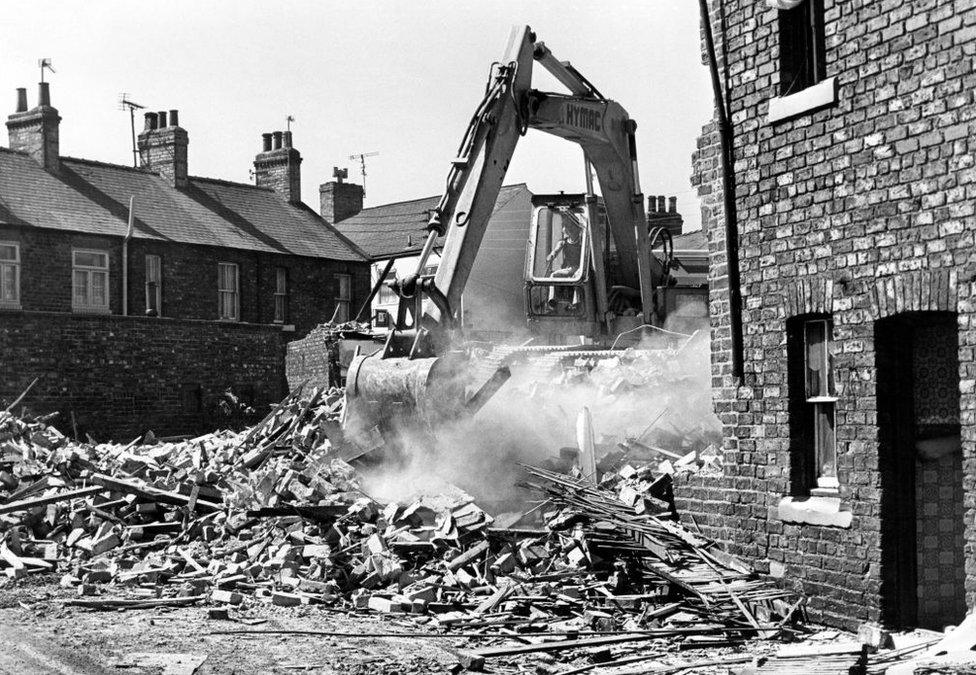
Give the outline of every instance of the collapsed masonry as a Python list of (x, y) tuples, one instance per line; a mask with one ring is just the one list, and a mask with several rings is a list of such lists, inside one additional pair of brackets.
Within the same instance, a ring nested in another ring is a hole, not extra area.
[[(502, 642), (488, 647), (483, 640), (458, 654), (459, 664), (472, 669), (549, 654), (568, 660), (583, 656), (611, 662), (674, 661), (694, 668), (693, 650), (743, 646), (760, 638), (802, 636), (803, 599), (781, 589), (676, 520), (670, 474), (624, 464), (596, 484), (577, 469), (569, 474), (525, 466), (526, 483), (543, 496), (544, 526), (499, 523), (463, 494), (408, 503), (379, 503), (361, 492), (355, 469), (342, 460), (337, 422), (343, 402), (341, 390), (314, 389), (287, 397), (261, 423), (242, 433), (225, 431), (172, 443), (148, 437), (125, 445), (71, 441), (41, 419), (0, 412), (0, 563), (10, 583), (36, 573), (59, 573), (63, 586), (77, 589), (79, 597), (64, 604), (95, 610), (128, 610), (207, 603), (214, 618), (225, 618), (262, 603), (284, 606), (312, 605), (408, 616), (432, 632), (473, 632)], [(734, 653), (722, 662), (741, 663), (753, 658)], [(858, 643), (849, 658), (868, 659)]]

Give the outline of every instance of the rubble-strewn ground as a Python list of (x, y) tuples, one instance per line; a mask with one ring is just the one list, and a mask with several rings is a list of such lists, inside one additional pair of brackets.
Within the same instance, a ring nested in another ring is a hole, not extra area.
[[(0, 672), (261, 673), (265, 672), (420, 673), (472, 670), (500, 673), (782, 673), (845, 672), (857, 662), (862, 673), (879, 673), (943, 637), (929, 633), (892, 645), (879, 630), (860, 637), (882, 650), (870, 657), (859, 640), (807, 625), (803, 599), (682, 524), (673, 502), (672, 473), (721, 470), (705, 426), (656, 426), (687, 397), (677, 396), (622, 440), (598, 443), (589, 407), (576, 418), (575, 447), (538, 467), (509, 457), (512, 479), (533, 496), (514, 511), (490, 514), (457, 487), (400, 502), (369, 495), (360, 484), (359, 448), (350, 445), (338, 423), (344, 404), (341, 390), (294, 391), (252, 429), (167, 441), (147, 435), (128, 444), (72, 440), (49, 425), (49, 419), (0, 409), (0, 634)], [(593, 411), (617, 410), (622, 391), (649, 386), (623, 377), (624, 366), (604, 363), (590, 378), (607, 380), (588, 400), (612, 397)], [(962, 650), (966, 628), (951, 636)]]
[(457, 659), (442, 647), (461, 640), (428, 640), (385, 638), (350, 639), (297, 635), (210, 635), (211, 631), (288, 629), (349, 632), (407, 631), (403, 627), (371, 617), (357, 616), (317, 607), (287, 608), (259, 605), (238, 614), (266, 622), (249, 626), (235, 621), (208, 619), (208, 609), (201, 606), (120, 612), (98, 612), (62, 606), (61, 600), (75, 595), (52, 582), (0, 592), (0, 638), (5, 646), (0, 651), (0, 673), (133, 673), (192, 672), (135, 665), (134, 653), (187, 654), (207, 657), (195, 673), (251, 673), (292, 672), (389, 674), (446, 672)]
[[(215, 631), (272, 630), (322, 631), (354, 633), (417, 633), (418, 627), (411, 620), (380, 617), (313, 606), (294, 608), (255, 605), (231, 614), (236, 620), (209, 620), (207, 607), (164, 608), (118, 612), (99, 612), (63, 606), (63, 600), (75, 597), (75, 592), (61, 588), (51, 576), (0, 591), (0, 634), (5, 648), (0, 650), (0, 673), (199, 673), (287, 673), (292, 672), (385, 674), (450, 672), (457, 662), (454, 649), (470, 650), (484, 644), (484, 640), (431, 638), (364, 637), (360, 638), (286, 634), (214, 635)], [(665, 647), (664, 640), (642, 645), (622, 645), (613, 652), (652, 653), (667, 649), (667, 653), (642, 664), (648, 668), (701, 662), (707, 659), (731, 659), (738, 654), (759, 655), (778, 648), (777, 643), (757, 643), (740, 652), (728, 649), (679, 650)], [(591, 651), (578, 649), (558, 656), (532, 655), (490, 664), (487, 672), (537, 672), (537, 667), (558, 673), (591, 664)], [(174, 657), (171, 671), (149, 665), (139, 667), (134, 653), (207, 657), (196, 671), (180, 670)], [(726, 673), (729, 666), (701, 667), (685, 672)], [(254, 623), (241, 623), (241, 617)]]

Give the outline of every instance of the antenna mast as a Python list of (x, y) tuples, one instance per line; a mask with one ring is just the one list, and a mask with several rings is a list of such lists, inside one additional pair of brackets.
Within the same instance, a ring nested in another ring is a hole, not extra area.
[(365, 198), (366, 190), (366, 167), (365, 158), (368, 157), (378, 156), (380, 152), (369, 152), (367, 153), (363, 153), (351, 155), (348, 159), (355, 160), (359, 159), (363, 186), (363, 195)]
[(49, 58), (42, 58), (38, 60), (38, 65), (40, 69), (40, 79), (41, 83), (45, 83), (45, 71), (48, 70), (52, 73), (56, 72), (52, 64), (52, 60)]
[(119, 110), (128, 110), (130, 113), (130, 118), (132, 145), (133, 161), (133, 166), (138, 168), (138, 151), (136, 142), (135, 125), (135, 121), (134, 114), (136, 109), (142, 109), (146, 107), (128, 99), (128, 94), (124, 92), (120, 94), (119, 105)]

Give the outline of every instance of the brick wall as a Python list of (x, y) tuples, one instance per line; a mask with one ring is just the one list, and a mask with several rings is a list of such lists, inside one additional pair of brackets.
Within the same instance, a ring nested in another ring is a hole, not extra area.
[[(216, 319), (218, 315), (218, 262), (236, 263), (239, 267), (240, 293), (240, 320), (249, 323), (273, 323), (274, 317), (275, 267), (286, 267), (289, 283), (288, 322), (296, 326), (296, 337), (332, 317), (338, 294), (337, 274), (352, 275), (352, 313), (370, 291), (369, 270), (367, 263), (331, 261), (295, 256), (276, 255), (225, 248), (179, 244), (134, 238), (129, 245), (129, 315), (144, 315), (146, 308), (145, 275), (147, 254), (160, 255), (162, 269), (161, 308), (163, 317), (187, 319)], [(71, 312), (71, 248), (88, 248), (108, 251), (110, 259), (110, 306), (113, 313), (120, 314), (122, 301), (122, 239), (116, 238), (0, 225), (0, 239), (21, 243), (21, 305), (24, 310)]]
[[(845, 626), (882, 618), (884, 578), (882, 489), (884, 470), (879, 458), (875, 325), (879, 319), (921, 311), (951, 312), (957, 316), (965, 505), (966, 598), (971, 608), (976, 600), (976, 414), (973, 305), (973, 270), (969, 265), (974, 238), (976, 207), (974, 56), (976, 52), (976, 2), (965, 0), (826, 1), (826, 76), (838, 78), (837, 104), (775, 124), (767, 122), (768, 101), (779, 94), (777, 11), (756, 0), (712, 1), (713, 23), (723, 71), (729, 79), (730, 111), (734, 127), (736, 198), (739, 221), (745, 357), (745, 381), (731, 378), (721, 192), (713, 126), (706, 126), (696, 157), (697, 176), (693, 181), (702, 196), (712, 262), (710, 280), (715, 408), (725, 429), (725, 476), (717, 480), (688, 479), (678, 489), (681, 505), (707, 533), (810, 593), (813, 616)], [(834, 370), (840, 397), (836, 405), (838, 465), (843, 503), (854, 515), (850, 529), (779, 521), (776, 505), (790, 490), (790, 420), (788, 414), (786, 320), (812, 311), (830, 313), (834, 324)]]
[(94, 438), (126, 441), (150, 429), (158, 435), (203, 433), (212, 429), (222, 419), (212, 411), (221, 394), (229, 387), (238, 394), (245, 394), (260, 412), (285, 394), (284, 365), (285, 334), (279, 327), (140, 317), (66, 315), (59, 313), (19, 311), (0, 314), (0, 354), (3, 360), (0, 381), (0, 406), (5, 406), (22, 392), (35, 377), (41, 378), (23, 403), (36, 412), (61, 412), (56, 424), (64, 433), (72, 433), (71, 412), (80, 434), (90, 433)]

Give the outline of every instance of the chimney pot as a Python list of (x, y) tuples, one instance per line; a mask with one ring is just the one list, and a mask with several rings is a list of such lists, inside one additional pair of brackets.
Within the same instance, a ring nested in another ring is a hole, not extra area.
[(49, 83), (45, 82), (39, 83), (38, 106), (50, 106), (50, 94)]
[(17, 88), (17, 101), (16, 112), (26, 112), (28, 108), (27, 107), (27, 92), (26, 88)]
[(273, 134), (273, 149), (277, 150), (282, 147), (282, 141), (283, 135), (281, 131), (274, 131)]
[(160, 111), (157, 113), (158, 119), (158, 128), (160, 129), (168, 127), (167, 120), (167, 111)]
[(263, 151), (267, 152), (272, 150), (272, 133), (262, 133), (262, 143)]
[(153, 112), (147, 112), (144, 114), (145, 120), (145, 131), (155, 130), (157, 127), (157, 113)]
[(656, 196), (649, 196), (647, 200), (647, 204), (648, 204), (647, 208), (649, 213), (656, 213)]
[(669, 199), (669, 213), (673, 214), (677, 212), (676, 203), (677, 205), (677, 200), (676, 196), (671, 196)]
[(178, 110), (169, 110), (169, 122), (171, 126), (179, 126), (178, 115)]
[(663, 194), (657, 197), (657, 212), (664, 213), (666, 212), (666, 198)]
[(292, 148), (292, 132), (286, 130), (283, 134), (283, 146), (286, 148)]

